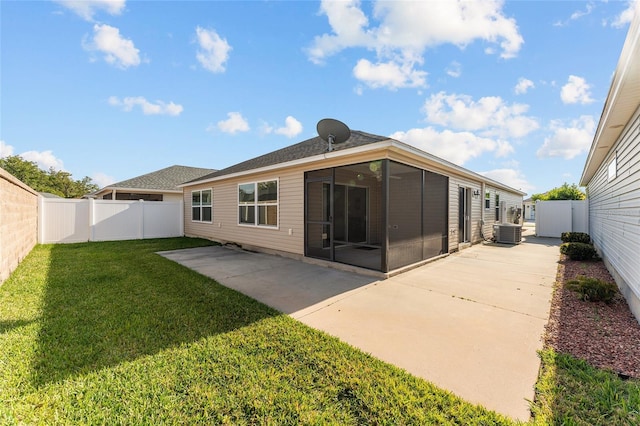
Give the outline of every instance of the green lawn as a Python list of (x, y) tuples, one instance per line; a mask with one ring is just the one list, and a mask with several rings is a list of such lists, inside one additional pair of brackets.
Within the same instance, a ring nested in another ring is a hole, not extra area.
[(541, 352), (542, 367), (536, 388), (537, 400), (532, 409), (537, 424), (544, 425), (550, 424), (559, 425), (621, 425), (636, 426), (640, 424), (640, 380), (622, 380), (614, 373), (597, 369), (582, 361), (565, 354), (559, 354), (550, 349)]
[(160, 256), (154, 252), (211, 244), (206, 240), (181, 238), (173, 239), (37, 246), (0, 288), (0, 424), (374, 424), (511, 424), (505, 417), (473, 405), (316, 330), (310, 328), (255, 301)]

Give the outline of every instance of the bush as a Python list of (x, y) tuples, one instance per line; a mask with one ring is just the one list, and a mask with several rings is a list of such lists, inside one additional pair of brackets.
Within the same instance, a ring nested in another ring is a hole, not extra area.
[(575, 279), (569, 281), (564, 285), (567, 289), (580, 293), (582, 300), (594, 302), (603, 301), (607, 303), (611, 302), (617, 291), (617, 287), (614, 283), (603, 281), (595, 278), (580, 276)]
[(575, 242), (589, 244), (591, 241), (590, 235), (586, 233), (578, 232), (563, 232), (561, 235), (561, 239), (563, 243)]
[(569, 242), (563, 243), (560, 247), (560, 252), (568, 256), (572, 260), (590, 260), (594, 258), (597, 254), (595, 249), (592, 245), (584, 243), (576, 242)]

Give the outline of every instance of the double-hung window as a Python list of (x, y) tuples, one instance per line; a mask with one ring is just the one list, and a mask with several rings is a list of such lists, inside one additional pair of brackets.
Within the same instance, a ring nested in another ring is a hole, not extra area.
[(273, 227), (278, 227), (278, 180), (270, 180), (241, 184), (238, 187), (238, 213), (239, 211), (238, 223), (242, 225)]
[(212, 191), (213, 190), (209, 189), (204, 190), (192, 191), (192, 221), (203, 222), (212, 222)]

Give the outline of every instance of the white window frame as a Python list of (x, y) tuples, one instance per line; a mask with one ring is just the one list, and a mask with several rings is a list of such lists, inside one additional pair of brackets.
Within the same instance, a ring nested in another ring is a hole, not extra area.
[[(239, 183), (237, 186), (237, 222), (238, 226), (249, 227), (256, 227), (268, 229), (279, 229), (280, 209), (279, 210), (280, 189), (279, 178), (274, 178), (272, 179), (265, 179), (257, 181)], [(276, 201), (258, 201), (258, 185), (267, 182), (276, 182)], [(259, 216), (260, 207), (265, 207), (268, 206), (276, 207), (276, 225), (260, 224), (260, 214)], [(254, 191), (254, 197), (253, 201), (240, 202), (240, 187), (247, 185), (253, 185)], [(240, 217), (240, 207), (253, 207), (254, 223), (241, 222)]]
[(617, 151), (615, 151), (614, 155), (607, 167), (607, 182), (611, 182), (617, 178)]
[[(213, 188), (206, 188), (204, 189), (191, 191), (191, 221), (201, 223), (213, 223)], [(209, 207), (211, 210), (211, 220), (203, 220), (203, 212), (205, 207)], [(202, 201), (202, 192), (210, 192), (210, 200), (208, 204), (204, 204)], [(199, 193), (200, 197), (200, 202), (195, 206), (193, 202), (193, 197), (195, 193)], [(199, 208), (199, 215), (200, 219), (194, 219), (193, 213), (195, 208)]]

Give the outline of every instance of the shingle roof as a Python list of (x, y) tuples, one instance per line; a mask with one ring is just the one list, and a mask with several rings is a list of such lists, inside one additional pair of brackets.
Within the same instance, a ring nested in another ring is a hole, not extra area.
[(136, 177), (109, 185), (106, 187), (143, 189), (152, 190), (181, 191), (177, 186), (178, 185), (198, 178), (216, 171), (215, 169), (201, 168), (175, 165), (160, 170)]
[[(293, 145), (254, 158), (231, 166), (226, 168), (192, 180), (189, 183), (260, 168), (323, 154), (327, 152), (328, 143), (318, 136)], [(350, 138), (343, 143), (333, 145), (334, 151), (338, 151), (361, 146), (386, 140), (390, 138), (352, 130)]]

